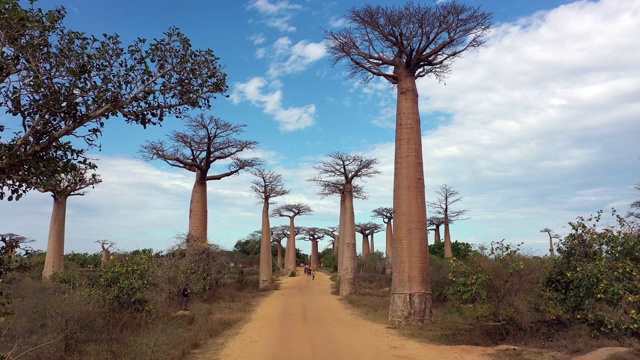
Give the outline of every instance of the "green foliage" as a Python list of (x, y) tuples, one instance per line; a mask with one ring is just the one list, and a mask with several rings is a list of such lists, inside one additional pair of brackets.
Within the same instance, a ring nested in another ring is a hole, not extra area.
[(261, 246), (261, 238), (253, 239), (238, 240), (234, 246), (233, 250), (247, 255), (259, 255)]
[[(473, 249), (471, 244), (463, 242), (453, 241), (451, 244), (452, 253), (454, 257), (461, 260), (469, 258), (473, 254), (476, 252)], [(444, 241), (440, 242), (429, 245), (429, 251), (430, 255), (436, 256), (444, 259)]]
[(81, 268), (98, 268), (101, 264), (101, 253), (95, 253), (91, 254), (85, 253), (78, 253), (72, 252), (64, 255), (64, 259), (76, 265)]
[(293, 277), (297, 276), (297, 274), (295, 270), (291, 270), (289, 274), (289, 277)]
[(357, 263), (357, 271), (362, 272), (374, 274), (383, 274), (385, 269), (386, 261), (383, 253), (379, 251), (374, 251), (376, 252), (370, 253), (363, 257), (359, 256)]
[[(15, 127), (8, 138), (0, 138), (0, 199), (17, 200), (25, 193), (39, 184), (62, 172), (82, 157), (88, 147), (96, 146), (108, 118), (115, 117), (144, 126), (159, 124), (167, 116), (183, 117), (191, 108), (210, 108), (210, 99), (227, 91), (226, 74), (211, 50), (193, 50), (190, 41), (176, 28), (170, 28), (163, 36), (150, 41), (138, 39), (128, 46), (123, 46), (118, 35), (104, 34), (98, 37), (67, 29), (63, 23), (66, 13), (63, 7), (46, 12), (34, 6), (23, 8), (18, 0), (7, 0), (2, 2), (0, 9), (0, 30), (3, 48), (0, 57), (0, 106), (10, 115), (9, 121), (23, 124), (25, 128)], [(82, 139), (87, 146), (78, 148), (79, 142), (65, 141), (63, 137), (71, 135)], [(0, 123), (0, 133), (4, 132), (5, 125)]]
[(600, 226), (602, 210), (595, 215), (588, 218), (578, 217), (575, 222), (570, 222), (571, 233), (558, 243), (558, 256), (554, 261), (553, 268), (544, 281), (556, 311), (551, 316), (566, 320), (574, 319), (589, 325), (595, 333), (613, 336), (640, 336), (640, 232), (613, 211), (612, 216), (617, 222), (613, 226)]
[(113, 259), (98, 271), (97, 275), (92, 284), (92, 288), (107, 307), (128, 311), (137, 312), (144, 312), (150, 310), (147, 305), (148, 301), (146, 297), (148, 291), (151, 285), (152, 271), (156, 264), (155, 257), (147, 252), (142, 251), (121, 256), (113, 256)]
[(319, 254), (319, 258), (321, 263), (325, 267), (331, 268), (332, 270), (337, 271), (337, 254), (331, 249), (325, 249)]

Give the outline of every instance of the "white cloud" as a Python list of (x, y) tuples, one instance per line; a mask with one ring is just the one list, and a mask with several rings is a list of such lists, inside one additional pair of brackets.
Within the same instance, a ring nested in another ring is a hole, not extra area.
[(254, 105), (263, 108), (264, 113), (272, 115), (279, 124), (279, 129), (284, 132), (299, 130), (314, 125), (316, 108), (313, 104), (297, 107), (284, 108), (282, 104), (282, 96), (281, 85), (278, 81), (270, 83), (271, 91), (265, 89), (267, 86), (267, 79), (260, 77), (255, 77), (245, 83), (238, 83), (234, 84), (232, 93), (230, 97), (234, 104), (238, 104), (244, 101), (249, 101)]
[(274, 78), (304, 71), (312, 64), (326, 56), (326, 50), (323, 43), (314, 43), (306, 40), (302, 40), (292, 45), (291, 40), (287, 37), (282, 37), (275, 42), (272, 47), (271, 58), (271, 63), (267, 75)]
[(272, 2), (268, 0), (256, 0), (248, 4), (247, 8), (251, 10), (257, 10), (262, 15), (266, 17), (265, 21), (264, 21), (267, 26), (277, 29), (283, 32), (295, 32), (297, 28), (289, 24), (289, 22), (292, 18), (292, 12), (302, 9), (301, 5), (293, 4), (285, 0)]

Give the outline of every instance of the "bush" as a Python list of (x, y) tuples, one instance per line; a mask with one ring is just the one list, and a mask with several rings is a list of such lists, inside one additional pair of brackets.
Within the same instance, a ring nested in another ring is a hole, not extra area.
[[(476, 252), (473, 249), (471, 244), (463, 242), (453, 241), (451, 244), (452, 254), (454, 258), (461, 259), (465, 259), (469, 258), (472, 254)], [(430, 255), (436, 256), (440, 258), (444, 258), (444, 241), (440, 242), (429, 245), (429, 251)]]
[(376, 274), (384, 274), (386, 261), (383, 253), (379, 251), (374, 251), (376, 252), (370, 253), (363, 257), (362, 256), (358, 257), (357, 264), (357, 271), (360, 272)]
[(292, 270), (291, 270), (289, 274), (289, 277), (293, 277), (297, 276), (297, 275), (296, 271)]
[(553, 267), (545, 280), (545, 285), (549, 292), (550, 298), (555, 306), (552, 316), (564, 321), (576, 320), (588, 324), (595, 334), (603, 334), (611, 337), (640, 336), (640, 232), (613, 211), (612, 215), (616, 220), (616, 225), (599, 228), (602, 210), (595, 215), (585, 219), (580, 217), (574, 222), (569, 223), (572, 232), (558, 243), (558, 257), (554, 259)]

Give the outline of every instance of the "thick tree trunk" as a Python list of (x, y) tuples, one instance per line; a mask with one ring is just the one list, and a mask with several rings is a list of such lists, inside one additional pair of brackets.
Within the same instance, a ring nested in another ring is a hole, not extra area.
[(364, 257), (370, 253), (369, 241), (367, 236), (366, 235), (362, 235), (362, 253), (361, 251), (362, 257)]
[(440, 233), (439, 226), (436, 226), (435, 229), (435, 236), (434, 243), (437, 244), (441, 243), (441, 237)]
[(398, 77), (397, 90), (397, 105), (394, 174), (394, 199), (393, 203), (394, 215), (393, 267), (390, 301), (389, 322), (395, 325), (423, 323), (432, 319), (432, 304), (429, 274), (429, 261), (423, 166), (420, 121), (418, 105), (418, 95), (414, 76), (396, 66), (394, 73)]
[(277, 264), (279, 269), (283, 269), (284, 267), (283, 259), (282, 256), (282, 252), (283, 248), (281, 242), (277, 242)]
[(453, 257), (452, 252), (452, 247), (450, 233), (449, 225), (447, 221), (445, 219), (444, 230), (444, 254), (445, 258), (451, 258)]
[(550, 257), (555, 257), (553, 242), (553, 239), (550, 234), (549, 238), (550, 246), (549, 250), (550, 252)]
[(206, 179), (201, 179), (201, 175), (197, 173), (195, 182), (192, 191), (189, 216), (189, 230), (187, 240), (187, 246), (195, 245), (206, 246), (208, 242), (207, 241), (207, 186)]
[(353, 194), (351, 184), (345, 184), (344, 209), (344, 232), (340, 234), (342, 246), (342, 266), (340, 274), (340, 296), (345, 296), (355, 292), (355, 277), (357, 262), (355, 224), (355, 220), (353, 202)]
[(393, 229), (392, 220), (389, 220), (386, 224), (386, 241), (385, 256), (386, 254), (385, 261), (385, 274), (392, 274), (392, 264), (393, 250), (392, 252), (393, 244)]
[(345, 222), (344, 220), (345, 216), (345, 196), (344, 192), (342, 192), (340, 198), (339, 227), (338, 233), (338, 237), (337, 242), (338, 240), (337, 251), (338, 251), (337, 256), (338, 265), (337, 266), (337, 270), (338, 274), (341, 274), (342, 264), (343, 264), (344, 244), (344, 234), (345, 228), (344, 230)]
[(260, 280), (259, 285), (259, 289), (264, 289), (270, 286), (272, 275), (272, 266), (271, 243), (271, 233), (269, 219), (269, 201), (267, 200), (263, 202), (262, 219), (261, 240), (260, 259), (260, 267), (259, 276)]
[(108, 249), (104, 249), (102, 250), (101, 259), (101, 266), (102, 266), (106, 265), (109, 259), (109, 251)]
[(375, 252), (374, 239), (374, 233), (371, 234), (370, 247), (370, 253), (374, 253)]
[(285, 268), (288, 272), (296, 270), (296, 251), (295, 238), (296, 234), (295, 233), (294, 218), (293, 215), (290, 219), (290, 234), (287, 242), (285, 256)]
[(67, 197), (64, 196), (60, 197), (54, 197), (53, 208), (51, 217), (48, 241), (44, 267), (42, 274), (43, 280), (48, 280), (53, 273), (59, 273), (63, 272), (65, 230), (66, 220), (66, 211)]
[(319, 270), (320, 266), (319, 258), (318, 245), (318, 241), (312, 241), (312, 249), (311, 264), (312, 270)]

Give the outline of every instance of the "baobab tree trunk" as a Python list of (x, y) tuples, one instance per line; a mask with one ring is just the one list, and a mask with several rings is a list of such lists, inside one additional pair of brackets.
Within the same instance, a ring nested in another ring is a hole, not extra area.
[(296, 237), (294, 222), (294, 218), (290, 216), (290, 232), (286, 247), (285, 258), (285, 268), (288, 272), (296, 270), (296, 254), (295, 235)]
[(48, 241), (44, 267), (42, 274), (43, 280), (49, 280), (49, 279), (53, 273), (60, 273), (63, 271), (65, 230), (66, 220), (66, 206), (68, 197), (64, 196), (59, 197), (54, 196), (53, 208), (51, 217)]
[(311, 264), (312, 270), (319, 270), (320, 266), (318, 248), (318, 241), (312, 241), (312, 249)]
[(340, 233), (342, 248), (342, 264), (340, 282), (340, 296), (345, 296), (355, 292), (355, 277), (357, 262), (355, 227), (355, 220), (353, 204), (352, 184), (345, 184), (344, 218), (343, 221), (344, 234)]
[(392, 252), (393, 246), (393, 229), (392, 220), (389, 220), (386, 224), (386, 243), (385, 254), (386, 252), (385, 261), (385, 273), (388, 274), (392, 273), (392, 264), (393, 250)]
[(550, 254), (550, 257), (555, 257), (553, 242), (553, 239), (550, 233), (549, 236), (550, 249), (549, 247)]
[(105, 266), (107, 263), (109, 259), (109, 251), (110, 250), (102, 248), (101, 261), (101, 266)]
[(419, 324), (432, 319), (432, 304), (429, 274), (429, 261), (423, 165), (420, 120), (418, 105), (418, 94), (414, 75), (404, 70), (400, 59), (395, 59), (398, 63), (393, 70), (397, 78), (397, 102), (393, 200), (394, 218), (393, 265), (389, 318), (390, 324)]
[(271, 239), (271, 233), (269, 219), (269, 201), (265, 200), (263, 204), (262, 217), (261, 242), (260, 257), (260, 267), (259, 276), (260, 280), (259, 285), (259, 289), (264, 289), (269, 287), (271, 281), (272, 273)]
[(439, 226), (435, 226), (435, 236), (434, 243), (437, 244), (441, 243), (441, 237), (440, 233)]
[(279, 242), (276, 242), (277, 246), (277, 263), (278, 269), (283, 269), (284, 266), (282, 256), (282, 249), (281, 241), (277, 241)]
[(344, 191), (341, 193), (340, 200), (339, 225), (338, 228), (338, 242), (337, 251), (338, 249), (337, 257), (338, 261), (337, 268), (337, 272), (341, 277), (342, 263), (343, 265), (344, 243), (344, 238), (345, 228), (344, 230), (345, 222), (345, 196)]
[(187, 244), (188, 246), (197, 244), (203, 246), (207, 246), (207, 186), (206, 179), (201, 179), (200, 173), (198, 171), (192, 191), (189, 216), (189, 230), (187, 240)]
[(453, 257), (452, 252), (452, 247), (450, 235), (450, 231), (448, 221), (447, 222), (445, 218), (444, 229), (444, 254), (445, 258), (451, 258)]
[(369, 242), (368, 238), (366, 235), (362, 235), (362, 256), (364, 257), (370, 253)]
[(374, 239), (374, 233), (371, 234), (370, 249), (370, 253), (374, 253), (375, 252)]

